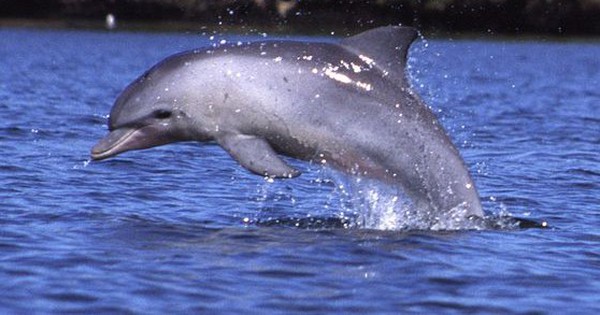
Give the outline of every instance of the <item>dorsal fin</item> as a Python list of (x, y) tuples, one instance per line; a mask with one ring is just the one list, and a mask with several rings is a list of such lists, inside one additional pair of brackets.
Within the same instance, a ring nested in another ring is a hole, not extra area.
[(351, 51), (359, 55), (363, 55), (374, 60), (377, 67), (389, 74), (393, 80), (405, 80), (405, 72), (408, 50), (411, 44), (417, 37), (418, 33), (416, 29), (411, 27), (394, 26), (378, 27), (344, 39), (339, 43)]

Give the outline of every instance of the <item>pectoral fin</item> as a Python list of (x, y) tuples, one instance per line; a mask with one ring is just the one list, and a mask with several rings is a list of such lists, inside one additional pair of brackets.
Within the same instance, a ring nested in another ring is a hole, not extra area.
[(300, 172), (286, 164), (276, 153), (266, 140), (253, 136), (237, 134), (230, 134), (219, 137), (217, 140), (220, 145), (237, 161), (245, 168), (254, 173), (263, 176), (279, 178), (291, 178), (300, 175)]

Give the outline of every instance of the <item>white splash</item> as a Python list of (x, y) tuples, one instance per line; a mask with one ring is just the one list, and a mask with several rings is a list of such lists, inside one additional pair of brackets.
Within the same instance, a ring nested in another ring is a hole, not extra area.
[(77, 164), (72, 167), (72, 169), (81, 169), (85, 168), (91, 163), (91, 159), (86, 159), (88, 160), (84, 160), (81, 164)]
[(467, 218), (466, 214), (468, 210), (465, 203), (446, 211), (435, 211), (414, 202), (401, 191), (373, 180), (362, 178), (355, 178), (346, 187), (345, 198), (350, 198), (344, 204), (350, 204), (356, 217), (356, 226), (360, 228), (380, 230), (428, 230), (432, 231), (463, 230), (484, 229), (485, 227), (481, 221), (473, 221)]

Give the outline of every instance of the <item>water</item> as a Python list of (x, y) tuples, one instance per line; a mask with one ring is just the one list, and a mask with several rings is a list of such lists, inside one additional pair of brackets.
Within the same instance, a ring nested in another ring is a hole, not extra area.
[[(0, 33), (0, 188), (0, 312), (5, 313), (189, 313), (193, 312), (330, 313), (596, 313), (600, 311), (600, 89), (600, 46), (596, 43), (503, 42), (431, 40), (418, 42), (411, 51), (410, 66), (412, 81), (440, 117), (471, 168), (487, 212), (493, 215), (511, 215), (550, 222), (550, 229), (499, 229), (440, 231), (399, 230), (398, 222), (388, 220), (385, 191), (375, 191), (382, 199), (340, 188), (353, 180), (302, 162), (289, 161), (305, 173), (296, 179), (270, 183), (243, 170), (218, 147), (185, 143), (125, 154), (102, 163), (89, 163), (89, 149), (105, 132), (106, 116), (119, 90), (153, 64), (171, 53), (210, 44), (207, 36), (191, 35), (2, 29)], [(230, 42), (252, 38), (230, 36)], [(351, 200), (366, 198), (362, 205)]]

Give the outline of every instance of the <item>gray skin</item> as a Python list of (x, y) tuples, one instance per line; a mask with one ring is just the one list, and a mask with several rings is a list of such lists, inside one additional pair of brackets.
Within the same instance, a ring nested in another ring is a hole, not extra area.
[(109, 133), (92, 148), (92, 159), (101, 160), (126, 151), (143, 149), (179, 141), (215, 141), (246, 169), (258, 175), (279, 178), (290, 178), (301, 174), (280, 158), (278, 154), (327, 165), (352, 175), (376, 179), (399, 188), (417, 205), (432, 214), (453, 212), (465, 217), (484, 215), (475, 186), (461, 157), (435, 116), (412, 89), (405, 75), (407, 52), (418, 33), (413, 28), (390, 26), (373, 29), (334, 43), (283, 41), (268, 41), (185, 52), (166, 58), (128, 86), (117, 99), (110, 113)]

